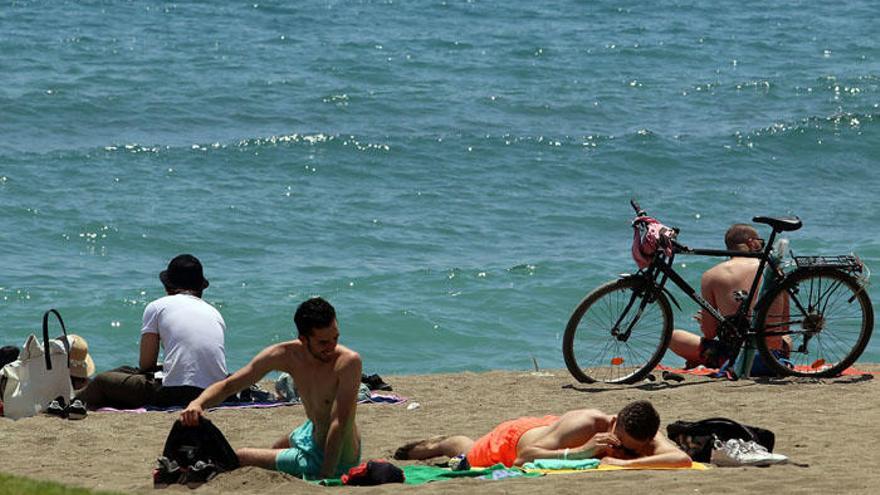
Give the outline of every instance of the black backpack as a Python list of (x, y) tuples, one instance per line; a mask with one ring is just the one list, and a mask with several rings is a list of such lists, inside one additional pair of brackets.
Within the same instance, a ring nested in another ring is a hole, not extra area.
[(741, 424), (728, 418), (717, 417), (696, 421), (678, 421), (667, 425), (667, 436), (695, 461), (700, 462), (709, 462), (715, 437), (723, 442), (732, 438), (756, 442), (772, 452), (775, 442), (775, 434), (771, 431), (763, 428)]
[(188, 427), (176, 420), (166, 440), (162, 456), (174, 461), (182, 468), (190, 467), (198, 461), (209, 462), (215, 465), (219, 471), (230, 471), (240, 467), (239, 459), (221, 431), (207, 418), (200, 418), (199, 426), (193, 427)]

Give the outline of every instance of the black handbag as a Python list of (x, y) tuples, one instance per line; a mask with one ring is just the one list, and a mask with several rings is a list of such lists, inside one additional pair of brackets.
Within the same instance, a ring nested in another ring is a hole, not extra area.
[(208, 418), (200, 418), (199, 426), (189, 427), (183, 425), (180, 420), (176, 420), (167, 438), (162, 455), (174, 461), (182, 468), (189, 467), (200, 461), (214, 464), (220, 472), (234, 470), (240, 466), (238, 457), (220, 430)]
[(742, 424), (730, 419), (721, 417), (714, 417), (697, 421), (678, 421), (667, 425), (667, 436), (695, 461), (700, 462), (709, 462), (715, 438), (723, 442), (733, 438), (756, 442), (772, 453), (775, 443), (775, 435), (772, 431), (759, 427)]

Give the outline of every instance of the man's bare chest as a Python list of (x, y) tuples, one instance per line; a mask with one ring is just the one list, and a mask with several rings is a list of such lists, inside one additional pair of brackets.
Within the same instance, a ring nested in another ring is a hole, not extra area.
[(308, 405), (320, 409), (330, 408), (337, 393), (338, 381), (331, 369), (322, 370), (320, 369), (294, 369), (291, 374), (298, 392), (303, 401)]

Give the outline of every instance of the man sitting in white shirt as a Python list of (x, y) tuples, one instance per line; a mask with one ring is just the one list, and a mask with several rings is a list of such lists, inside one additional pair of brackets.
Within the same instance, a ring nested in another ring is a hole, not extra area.
[[(218, 310), (200, 298), (208, 285), (200, 261), (192, 255), (183, 254), (174, 258), (159, 276), (168, 295), (151, 302), (144, 311), (140, 345), (139, 368), (123, 367), (98, 374), (87, 386), (76, 394), (76, 398), (84, 402), (90, 410), (102, 407), (133, 408), (149, 405), (164, 407), (179, 405), (185, 406), (211, 384), (227, 377), (224, 343), (225, 323)], [(156, 378), (153, 372), (158, 371), (157, 361), (160, 345), (164, 349), (163, 378)]]

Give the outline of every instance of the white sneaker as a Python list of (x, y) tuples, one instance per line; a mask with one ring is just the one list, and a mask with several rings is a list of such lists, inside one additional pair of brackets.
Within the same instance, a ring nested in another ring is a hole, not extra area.
[(763, 446), (753, 441), (747, 441), (740, 439), (730, 439), (725, 442), (721, 442), (717, 437), (714, 441), (714, 447), (711, 454), (710, 462), (718, 466), (766, 466), (774, 464), (782, 464), (787, 462), (788, 458), (784, 455), (771, 453)]

